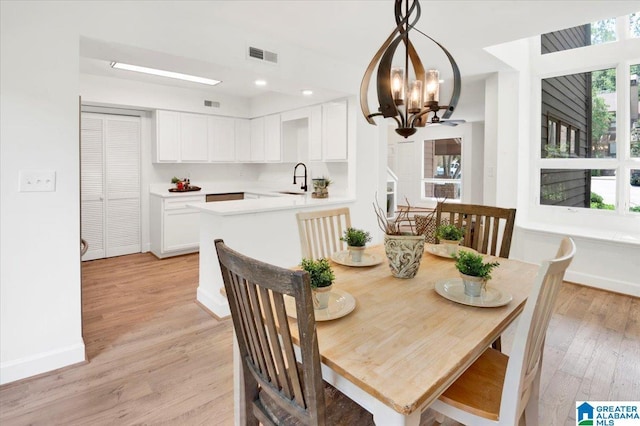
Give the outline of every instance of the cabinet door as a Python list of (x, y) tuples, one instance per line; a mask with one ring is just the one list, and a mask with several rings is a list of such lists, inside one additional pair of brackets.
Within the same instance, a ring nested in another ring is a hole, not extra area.
[(180, 129), (181, 161), (205, 162), (208, 161), (208, 143), (207, 130), (208, 132), (207, 116), (203, 115), (180, 113)]
[(264, 117), (260, 117), (251, 120), (250, 131), (250, 143), (251, 147), (250, 152), (250, 157), (251, 161), (261, 162), (265, 160), (265, 144), (264, 121)]
[(323, 156), (324, 160), (347, 160), (347, 105), (345, 100), (340, 102), (332, 102), (322, 105), (323, 112), (322, 123), (323, 130), (322, 134), (323, 150)]
[(164, 214), (163, 251), (168, 252), (195, 248), (199, 247), (199, 230), (200, 232), (199, 221), (200, 213), (198, 210), (186, 208), (187, 209), (166, 210)]
[(309, 159), (312, 161), (321, 161), (323, 153), (322, 146), (322, 108), (319, 104), (318, 106), (312, 107), (309, 120)]
[(246, 119), (235, 119), (235, 146), (236, 144), (235, 153), (236, 155), (235, 160), (239, 162), (247, 162), (251, 161), (251, 133), (250, 120)]
[(155, 112), (155, 138), (154, 145), (155, 149), (154, 162), (175, 162), (180, 161), (180, 148), (179, 143), (180, 139), (179, 130), (179, 113), (171, 111), (163, 111), (159, 110)]
[(209, 159), (215, 162), (228, 162), (235, 161), (235, 122), (233, 118), (213, 117), (208, 117)]
[(278, 162), (282, 160), (281, 151), (281, 129), (280, 114), (275, 115), (270, 115), (265, 117), (264, 130), (265, 128), (265, 161)]

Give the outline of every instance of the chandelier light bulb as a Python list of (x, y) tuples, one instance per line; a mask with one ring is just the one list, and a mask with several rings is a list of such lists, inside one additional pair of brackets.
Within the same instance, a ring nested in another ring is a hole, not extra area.
[(393, 68), (390, 75), (392, 95), (396, 105), (402, 105), (404, 102), (405, 91), (404, 74), (404, 70), (401, 68)]

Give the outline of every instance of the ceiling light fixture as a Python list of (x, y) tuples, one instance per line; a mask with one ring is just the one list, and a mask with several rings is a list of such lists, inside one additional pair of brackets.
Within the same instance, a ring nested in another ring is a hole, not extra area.
[[(415, 27), (420, 17), (421, 9), (418, 0), (405, 0), (403, 16), (402, 0), (395, 0), (395, 19), (397, 26), (389, 36), (374, 56), (364, 74), (360, 91), (361, 108), (366, 120), (371, 124), (376, 125), (372, 117), (381, 116), (394, 119), (398, 125), (396, 132), (406, 138), (417, 131), (416, 127), (423, 127), (427, 124), (439, 123), (456, 125), (454, 121), (445, 121), (453, 112), (457, 104), (460, 94), (461, 80), (459, 68), (450, 53), (439, 43)], [(416, 31), (430, 40), (442, 50), (449, 60), (453, 72), (454, 84), (452, 95), (448, 105), (439, 105), (439, 90), (440, 86), (439, 73), (435, 68), (426, 71), (410, 39), (410, 31)], [(368, 102), (368, 90), (376, 65), (377, 75), (376, 81), (378, 102), (378, 112), (370, 113)], [(404, 68), (392, 67), (392, 62), (397, 48), (400, 42), (404, 43)], [(440, 110), (445, 110), (441, 117), (437, 116)], [(413, 77), (410, 82), (410, 71)], [(415, 13), (414, 19), (410, 20)]]
[(134, 65), (117, 62), (111, 62), (110, 65), (112, 68), (138, 72), (177, 79), (209, 85), (213, 86), (221, 83), (221, 81), (202, 77), (179, 73)]
[(313, 93), (313, 91), (309, 89), (305, 89), (301, 91), (304, 96), (311, 96)]
[(267, 84), (267, 82), (265, 80), (259, 79), (258, 80), (254, 80), (256, 81), (254, 82), (256, 86), (266, 86)]

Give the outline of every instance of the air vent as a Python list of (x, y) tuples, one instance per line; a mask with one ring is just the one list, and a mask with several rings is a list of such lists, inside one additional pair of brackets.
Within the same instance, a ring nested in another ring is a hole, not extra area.
[(277, 65), (278, 59), (278, 54), (273, 52), (268, 51), (255, 47), (250, 46), (248, 51), (249, 57), (262, 61), (269, 62)]
[(219, 108), (220, 106), (220, 102), (208, 100), (204, 100), (204, 106), (208, 107), (212, 107)]

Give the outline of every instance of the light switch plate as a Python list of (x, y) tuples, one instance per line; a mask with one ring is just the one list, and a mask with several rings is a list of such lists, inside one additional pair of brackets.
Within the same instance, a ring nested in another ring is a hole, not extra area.
[(51, 192), (55, 191), (56, 172), (49, 170), (23, 170), (19, 172), (19, 184), (20, 192)]

